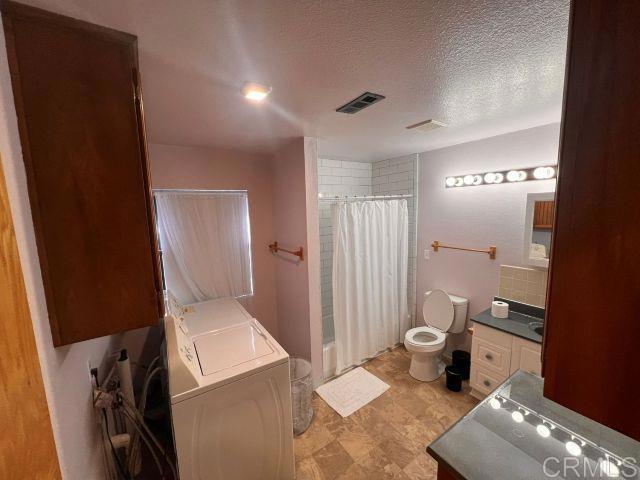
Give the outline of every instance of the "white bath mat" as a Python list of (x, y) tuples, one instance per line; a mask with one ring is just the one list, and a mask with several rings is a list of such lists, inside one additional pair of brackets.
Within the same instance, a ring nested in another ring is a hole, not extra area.
[(339, 377), (317, 388), (316, 391), (325, 402), (343, 417), (347, 417), (373, 400), (390, 388), (390, 386), (363, 368), (358, 367)]

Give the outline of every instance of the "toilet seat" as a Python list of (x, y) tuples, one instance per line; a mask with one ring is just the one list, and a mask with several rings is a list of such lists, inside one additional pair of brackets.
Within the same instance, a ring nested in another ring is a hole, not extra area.
[[(413, 347), (421, 350), (422, 351), (435, 351), (443, 348), (446, 338), (446, 334), (436, 328), (428, 326), (424, 326), (422, 327), (418, 327), (408, 330), (405, 335), (405, 344), (407, 343)], [(421, 337), (427, 337), (425, 338), (419, 338)]]

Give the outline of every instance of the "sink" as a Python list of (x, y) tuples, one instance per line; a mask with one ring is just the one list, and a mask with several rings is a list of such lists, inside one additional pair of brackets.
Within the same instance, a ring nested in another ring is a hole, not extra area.
[(528, 326), (530, 330), (534, 331), (536, 333), (541, 336), (543, 335), (544, 329), (544, 324), (541, 322), (530, 322)]

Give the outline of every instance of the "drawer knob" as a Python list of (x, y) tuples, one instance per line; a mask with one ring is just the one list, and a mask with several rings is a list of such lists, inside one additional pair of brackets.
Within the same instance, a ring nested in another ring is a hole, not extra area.
[(491, 382), (489, 380), (485, 379), (483, 382), (484, 385), (488, 387), (491, 386)]
[(491, 361), (494, 358), (492, 354), (488, 353), (486, 353), (485, 356), (486, 359)]

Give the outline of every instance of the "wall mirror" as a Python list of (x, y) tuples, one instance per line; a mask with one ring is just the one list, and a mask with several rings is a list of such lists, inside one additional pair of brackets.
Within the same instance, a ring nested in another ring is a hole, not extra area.
[(555, 195), (554, 191), (544, 193), (531, 193), (527, 195), (523, 252), (523, 262), (527, 265), (548, 268), (554, 219), (555, 203), (554, 199)]

